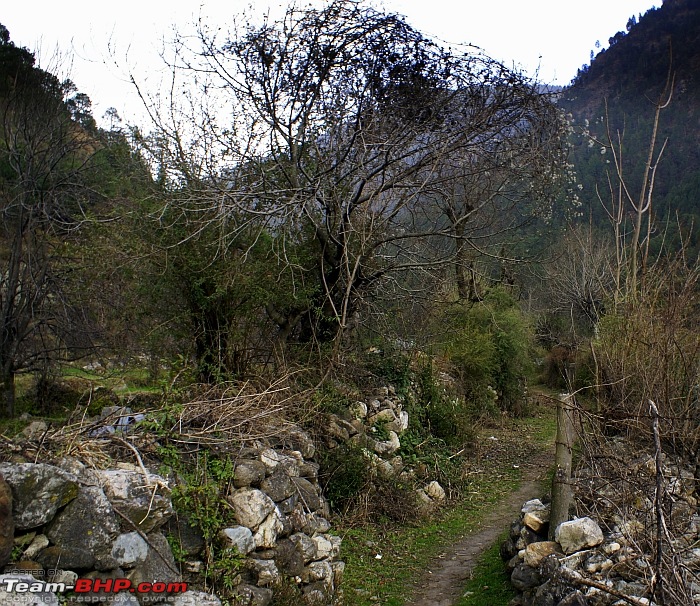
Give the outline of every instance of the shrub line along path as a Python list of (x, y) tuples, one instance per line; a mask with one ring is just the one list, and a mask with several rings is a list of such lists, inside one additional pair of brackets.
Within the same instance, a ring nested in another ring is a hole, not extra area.
[(472, 572), (481, 555), (500, 537), (518, 515), (523, 503), (528, 500), (541, 497), (543, 493), (543, 482), (553, 463), (554, 445), (553, 441), (543, 445), (520, 464), (522, 479), (519, 487), (498, 501), (488, 513), (481, 520), (477, 529), (446, 548), (432, 563), (424, 577), (417, 585), (412, 599), (405, 606), (452, 606), (462, 597), (466, 583), (471, 577)]

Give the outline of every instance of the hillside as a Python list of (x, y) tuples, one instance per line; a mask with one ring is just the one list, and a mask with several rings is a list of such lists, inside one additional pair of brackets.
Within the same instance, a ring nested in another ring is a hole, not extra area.
[(659, 146), (669, 139), (657, 176), (655, 187), (655, 207), (659, 218), (670, 209), (677, 210), (688, 218), (698, 214), (697, 200), (700, 196), (700, 173), (697, 169), (700, 158), (700, 76), (700, 4), (689, 0), (666, 0), (660, 8), (650, 10), (638, 19), (630, 18), (627, 33), (619, 32), (610, 38), (610, 47), (600, 52), (587, 67), (581, 69), (571, 85), (563, 93), (560, 104), (573, 116), (576, 129), (580, 134), (575, 143), (574, 159), (583, 189), (582, 199), (597, 209), (595, 186), (605, 186), (609, 160), (598, 145), (591, 145), (586, 130), (597, 139), (606, 138), (605, 127), (606, 103), (613, 139), (618, 131), (623, 135), (623, 151), (627, 159), (626, 172), (635, 191), (639, 188), (643, 165), (647, 155), (655, 104), (661, 96), (668, 78), (670, 64), (673, 83), (673, 93), (670, 106), (662, 112), (659, 127)]

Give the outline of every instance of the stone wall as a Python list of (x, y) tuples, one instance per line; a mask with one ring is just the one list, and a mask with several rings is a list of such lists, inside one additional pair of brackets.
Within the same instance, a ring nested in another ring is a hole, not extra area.
[[(44, 582), (63, 582), (71, 586), (77, 578), (128, 579), (135, 585), (143, 581), (167, 583), (187, 582), (191, 588), (201, 585), (205, 545), (203, 534), (174, 513), (171, 496), (174, 478), (165, 478), (143, 467), (122, 462), (109, 469), (91, 469), (75, 458), (65, 458), (52, 464), (21, 462), (21, 456), (17, 462), (0, 463), (0, 550), (5, 576), (0, 577), (0, 605), (18, 604), (19, 594), (3, 591), (8, 585), (6, 579), (21, 578)], [(216, 539), (219, 548), (244, 556), (242, 565), (231, 572), (230, 579), (243, 604), (264, 606), (272, 601), (274, 586), (285, 577), (298, 585), (307, 605), (325, 605), (335, 603), (344, 568), (343, 562), (337, 560), (341, 539), (330, 533), (329, 510), (318, 484), (319, 465), (312, 460), (316, 449), (310, 437), (298, 428), (288, 427), (271, 441), (236, 450), (233, 486), (226, 498), (237, 524), (221, 528)], [(164, 597), (126, 592), (113, 596), (85, 593), (72, 602), (102, 600), (135, 606)], [(178, 606), (200, 604), (216, 606), (220, 599), (199, 591), (173, 593), (168, 600)], [(176, 563), (167, 535), (175, 536), (181, 561)], [(39, 598), (42, 603), (58, 603), (51, 591)]]

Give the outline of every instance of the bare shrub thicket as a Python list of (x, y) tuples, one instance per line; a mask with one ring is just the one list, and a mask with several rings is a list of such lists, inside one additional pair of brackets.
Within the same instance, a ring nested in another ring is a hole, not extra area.
[(601, 408), (609, 431), (625, 432), (645, 441), (650, 440), (649, 399), (658, 405), (661, 418), (661, 435), (664, 446), (692, 460), (697, 460), (700, 422), (698, 374), (700, 370), (700, 335), (698, 331), (700, 302), (699, 271), (697, 266), (688, 267), (682, 257), (647, 274), (639, 302), (620, 313), (607, 315), (600, 323), (600, 337), (595, 344), (598, 366), (598, 383), (601, 387)]
[[(593, 516), (621, 547), (626, 556), (618, 559), (607, 574), (613, 580), (621, 578), (627, 583), (641, 585), (656, 604), (693, 606), (693, 585), (700, 581), (697, 566), (698, 516), (694, 515), (698, 495), (692, 466), (663, 453), (660, 440), (655, 441), (651, 435), (648, 441), (632, 440), (620, 435), (611, 436), (605, 430), (606, 424), (601, 417), (586, 415), (581, 434), (582, 455), (575, 477), (577, 516)], [(665, 425), (651, 412), (656, 409), (650, 405), (647, 411), (633, 416), (636, 435), (643, 431), (649, 434)]]

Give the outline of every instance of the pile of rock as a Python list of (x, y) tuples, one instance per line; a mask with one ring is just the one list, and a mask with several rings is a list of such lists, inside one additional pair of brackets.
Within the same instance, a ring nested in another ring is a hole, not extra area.
[[(7, 579), (21, 577), (43, 582), (74, 584), (76, 579), (128, 579), (135, 586), (142, 582), (180, 583), (181, 577), (167, 540), (159, 530), (173, 513), (168, 484), (164, 478), (129, 465), (122, 465), (119, 469), (97, 470), (88, 469), (75, 459), (66, 459), (59, 465), (24, 463), (0, 463), (4, 494), (12, 496), (11, 516), (6, 516), (0, 523), (5, 530), (3, 539), (11, 544), (15, 556), (0, 578), (0, 604), (17, 604), (18, 595), (7, 591)], [(136, 606), (143, 597), (133, 593), (123, 593), (118, 603)], [(188, 595), (182, 592), (173, 597), (175, 604), (187, 604)], [(106, 596), (85, 592), (82, 599), (104, 600)], [(59, 603), (50, 591), (41, 603)], [(6, 546), (0, 552), (6, 554), (2, 565), (6, 565), (11, 555)]]
[[(589, 516), (565, 522), (555, 529), (554, 541), (547, 540), (549, 529), (549, 505), (537, 500), (525, 502), (519, 518), (511, 527), (509, 537), (501, 546), (501, 554), (511, 572), (511, 585), (521, 593), (511, 602), (512, 606), (620, 606), (624, 604), (653, 605), (650, 580), (654, 573), (653, 551), (649, 546), (651, 535), (655, 531), (648, 518), (653, 505), (638, 493), (635, 498), (628, 498), (632, 508), (608, 508), (610, 515), (600, 519), (600, 524)], [(677, 505), (684, 521), (674, 520), (677, 534), (665, 536), (665, 549), (674, 552), (678, 568), (675, 572), (683, 575), (685, 585), (678, 589), (689, 603), (700, 604), (700, 518), (689, 488), (684, 489), (673, 479), (690, 478), (676, 466), (677, 476), (670, 475), (675, 469), (669, 466), (664, 484), (667, 488), (666, 497), (671, 498), (676, 485)], [(633, 462), (626, 468), (633, 472), (636, 466)]]
[[(403, 399), (392, 385), (378, 387), (365, 400), (353, 402), (343, 414), (327, 414), (323, 427), (324, 445), (331, 450), (342, 444), (349, 444), (361, 447), (369, 467), (377, 476), (385, 478), (399, 478), (406, 483), (420, 484), (413, 469), (407, 467), (402, 459), (397, 453), (401, 447), (401, 435), (409, 428), (409, 415), (403, 405)], [(415, 490), (416, 505), (422, 513), (429, 513), (446, 500), (446, 493), (437, 481), (428, 479)]]
[(261, 605), (269, 603), (273, 596), (273, 587), (282, 581), (283, 577), (294, 580), (301, 589), (306, 603), (324, 605), (333, 603), (337, 596), (345, 564), (336, 560), (342, 539), (329, 533), (330, 527), (328, 506), (318, 484), (319, 465), (310, 460), (314, 453), (313, 444), (303, 433), (296, 431), (297, 445), (301, 442), (301, 449), (283, 449), (266, 447), (246, 449), (234, 467), (234, 491), (227, 497), (239, 525), (220, 530), (219, 539), (224, 547), (234, 547), (238, 552), (247, 556), (244, 570), (239, 577), (238, 593), (246, 598), (250, 604)]

